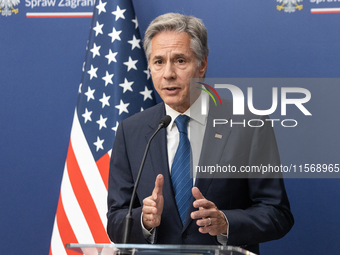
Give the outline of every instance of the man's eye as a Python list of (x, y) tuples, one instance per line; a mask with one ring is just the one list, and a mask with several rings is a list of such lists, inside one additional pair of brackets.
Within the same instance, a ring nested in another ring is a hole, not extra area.
[(154, 64), (162, 64), (162, 60), (158, 60), (154, 62), (156, 63)]
[(181, 64), (185, 62), (184, 59), (178, 59), (178, 63), (180, 63)]

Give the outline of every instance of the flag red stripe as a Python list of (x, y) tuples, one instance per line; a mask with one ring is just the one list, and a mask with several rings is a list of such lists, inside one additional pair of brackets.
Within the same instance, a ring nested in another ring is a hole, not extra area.
[(93, 15), (93, 13), (89, 12), (27, 12), (26, 15), (27, 18), (91, 18)]
[(99, 159), (96, 163), (106, 188), (107, 191), (108, 189), (108, 181), (109, 171), (110, 157), (107, 152), (104, 156)]
[(83, 15), (67, 16), (62, 16), (54, 15), (56, 16), (48, 15), (29, 15), (31, 16), (27, 16), (27, 18), (90, 18), (93, 16), (91, 15)]
[(109, 239), (106, 233), (105, 227), (104, 227), (99, 215), (92, 197), (89, 191), (83, 176), (80, 169), (76, 158), (73, 149), (71, 142), (70, 144), (66, 162), (70, 180), (71, 184), (80, 207), (82, 211), (93, 236), (95, 243), (110, 243)]
[[(66, 215), (63, 205), (61, 196), (60, 194), (56, 215), (56, 219), (59, 231), (60, 236), (63, 244), (70, 243), (78, 243), (78, 241), (73, 231), (69, 221)], [(70, 255), (76, 255), (79, 254), (75, 252), (70, 250), (67, 250), (67, 254)]]
[(335, 10), (333, 11), (313, 11), (310, 13), (315, 14), (320, 14), (335, 13), (340, 13), (340, 11)]
[(340, 8), (312, 8), (311, 11), (312, 14), (320, 14), (335, 13), (340, 13)]

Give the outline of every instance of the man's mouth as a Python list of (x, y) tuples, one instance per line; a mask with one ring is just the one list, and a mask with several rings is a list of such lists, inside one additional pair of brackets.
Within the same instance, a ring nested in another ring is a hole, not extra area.
[(164, 90), (166, 94), (170, 96), (173, 95), (177, 95), (179, 93), (180, 89), (180, 87), (165, 87), (164, 89), (163, 87), (163, 92)]

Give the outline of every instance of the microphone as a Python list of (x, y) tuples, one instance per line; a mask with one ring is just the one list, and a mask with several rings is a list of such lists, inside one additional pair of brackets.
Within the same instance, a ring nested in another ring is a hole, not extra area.
[(128, 243), (131, 235), (131, 233), (133, 222), (132, 213), (132, 209), (136, 195), (136, 192), (140, 179), (143, 168), (146, 158), (150, 145), (151, 142), (154, 137), (162, 128), (166, 128), (170, 123), (172, 118), (168, 115), (166, 115), (159, 121), (159, 125), (157, 129), (148, 141), (144, 154), (140, 167), (134, 186), (128, 212), (125, 218), (125, 221), (123, 235), (123, 244), (124, 244)]
[[(171, 120), (171, 117), (169, 115), (165, 115), (159, 122), (159, 126), (158, 129), (164, 128), (168, 128), (166, 127), (170, 124)], [(158, 130), (154, 133), (156, 133), (160, 130)]]

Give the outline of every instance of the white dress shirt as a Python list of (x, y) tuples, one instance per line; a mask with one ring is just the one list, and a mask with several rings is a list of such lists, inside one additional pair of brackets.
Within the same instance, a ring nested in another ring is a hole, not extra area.
[[(198, 165), (202, 146), (206, 125), (207, 119), (207, 115), (196, 114), (194, 113), (190, 114), (190, 109), (200, 109), (200, 96), (191, 107), (186, 111), (182, 114), (190, 117), (187, 128), (188, 132), (188, 136), (191, 146), (192, 155), (193, 163), (193, 170)], [(166, 114), (171, 117), (171, 121), (167, 128), (167, 141), (168, 161), (170, 173), (171, 174), (172, 165), (179, 142), (179, 132), (175, 123), (175, 119), (181, 114), (173, 109), (169, 106), (165, 104)], [(191, 177), (193, 178), (193, 186), (195, 179), (195, 171)]]

